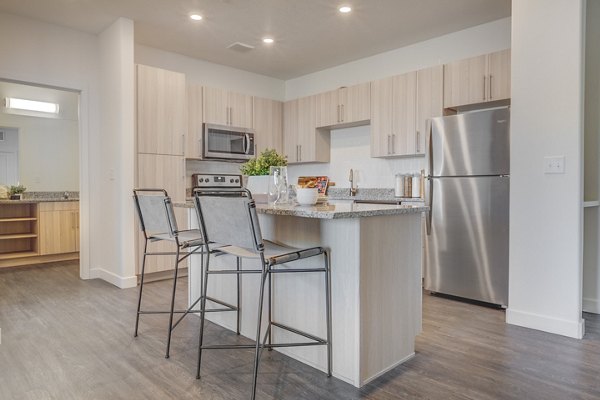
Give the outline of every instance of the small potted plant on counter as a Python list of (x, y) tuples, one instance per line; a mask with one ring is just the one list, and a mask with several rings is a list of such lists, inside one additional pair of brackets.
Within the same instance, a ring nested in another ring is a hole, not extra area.
[(16, 185), (10, 186), (9, 190), (10, 200), (21, 200), (22, 198), (22, 194), (26, 191), (26, 187), (20, 184)]
[(287, 166), (287, 160), (285, 156), (278, 154), (276, 150), (267, 148), (256, 158), (250, 160), (242, 165), (240, 169), (242, 174), (247, 177), (246, 188), (252, 192), (254, 198), (259, 202), (262, 202), (263, 197), (266, 199), (269, 187), (269, 181), (270, 167), (275, 166)]

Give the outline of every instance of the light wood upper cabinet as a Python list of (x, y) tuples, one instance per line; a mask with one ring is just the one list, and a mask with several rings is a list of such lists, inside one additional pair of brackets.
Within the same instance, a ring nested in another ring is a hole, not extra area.
[(186, 130), (185, 115), (186, 90), (185, 83), (185, 75), (180, 73), (142, 65), (137, 65), (136, 81), (137, 101), (137, 153), (183, 155), (183, 147)]
[(43, 255), (79, 252), (79, 202), (44, 202), (39, 204), (38, 208), (39, 216), (39, 254)]
[(196, 84), (187, 84), (187, 108), (188, 134), (186, 139), (185, 154), (185, 158), (202, 158), (203, 132), (203, 128), (202, 124), (203, 118), (203, 87)]
[(470, 58), (449, 63), (444, 66), (444, 108), (450, 108), (510, 98), (510, 50), (503, 51)]
[(371, 91), (371, 157), (387, 157), (420, 155), (425, 153), (425, 140), (427, 128), (427, 122), (430, 118), (442, 115), (443, 71), (442, 65), (404, 74), (372, 82)]
[(329, 162), (330, 156), (330, 136), (328, 132), (316, 129), (317, 109), (317, 96), (308, 96), (297, 100), (289, 101), (284, 104), (284, 155), (287, 157), (289, 164), (315, 162)]
[(203, 92), (203, 118), (204, 122), (209, 123), (249, 128), (252, 127), (252, 96), (237, 93), (215, 88), (204, 87)]
[(316, 95), (317, 107), (317, 127), (328, 127), (342, 124), (345, 125), (369, 120), (371, 116), (370, 83), (364, 83), (349, 87), (345, 87)]
[(423, 69), (417, 72), (417, 94), (416, 125), (415, 150), (415, 154), (425, 154), (426, 137), (427, 137), (430, 125), (429, 119), (443, 115), (443, 65)]
[(253, 128), (255, 132), (255, 137), (256, 155), (268, 148), (274, 149), (279, 153), (283, 153), (283, 103), (279, 101), (255, 97), (253, 99)]
[(511, 52), (509, 48), (507, 50), (491, 53), (488, 58), (489, 62), (489, 85), (488, 100), (492, 101), (508, 99), (511, 97)]
[(390, 155), (398, 156), (411, 155), (415, 153), (416, 118), (416, 72), (412, 72), (393, 77), (393, 114), (392, 133), (390, 143)]
[(370, 120), (371, 114), (371, 87), (369, 82), (340, 89), (341, 117), (342, 123), (351, 123)]

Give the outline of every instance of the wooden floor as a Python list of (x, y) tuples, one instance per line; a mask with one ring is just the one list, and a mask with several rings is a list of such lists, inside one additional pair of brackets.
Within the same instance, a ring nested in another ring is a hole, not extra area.
[[(206, 399), (247, 399), (251, 382), (253, 353), (249, 351), (207, 351), (201, 381), (195, 379), (198, 319), (190, 317), (175, 331), (170, 360), (164, 358), (166, 316), (145, 316), (141, 324), (139, 338), (132, 338), (137, 289), (120, 290), (100, 280), (79, 281), (77, 264), (63, 264), (0, 271), (0, 400), (25, 399)], [(265, 352), (261, 364), (258, 398), (263, 399), (545, 399), (600, 399), (600, 317), (585, 314), (587, 334), (585, 340), (577, 340), (506, 325), (502, 311), (426, 295), (424, 299), (424, 332), (418, 339), (416, 357), (360, 390), (275, 352)], [(148, 284), (146, 293), (149, 305), (167, 304), (170, 281)], [(229, 332), (209, 323), (208, 342), (241, 340)], [(180, 282), (181, 307), (185, 302), (186, 282), (184, 278)]]

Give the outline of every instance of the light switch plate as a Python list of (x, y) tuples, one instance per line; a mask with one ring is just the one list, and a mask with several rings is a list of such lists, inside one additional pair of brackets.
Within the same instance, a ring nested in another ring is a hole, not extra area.
[(548, 156), (544, 158), (544, 174), (565, 174), (565, 156)]

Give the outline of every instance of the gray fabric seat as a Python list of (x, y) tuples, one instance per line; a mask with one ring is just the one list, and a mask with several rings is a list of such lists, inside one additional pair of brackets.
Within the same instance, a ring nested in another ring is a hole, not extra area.
[[(145, 238), (140, 277), (140, 284), (134, 338), (138, 335), (139, 320), (141, 314), (169, 314), (169, 319), (166, 352), (166, 358), (169, 358), (172, 331), (188, 313), (193, 313), (192, 309), (200, 299), (186, 310), (175, 310), (174, 307), (179, 264), (193, 254), (202, 254), (204, 241), (200, 230), (196, 229), (190, 230), (179, 230), (171, 200), (167, 193), (164, 189), (134, 189), (133, 194), (141, 229)], [(162, 310), (142, 310), (141, 307), (147, 256), (173, 256), (174, 272), (170, 307), (168, 311)], [(148, 251), (148, 243), (163, 241), (173, 243), (174, 251), (164, 252)], [(178, 320), (173, 324), (173, 314), (182, 314)]]
[[(263, 239), (254, 201), (249, 191), (244, 189), (203, 189), (195, 188), (194, 193), (195, 204), (201, 233), (205, 240), (205, 264), (203, 268), (203, 280), (201, 314), (198, 354), (197, 376), (199, 380), (202, 357), (202, 351), (208, 349), (223, 349), (246, 348), (250, 345), (203, 345), (206, 312), (211, 311), (206, 309), (206, 298), (209, 274), (234, 274), (238, 277), (245, 273), (260, 273), (261, 277), (255, 343), (255, 356), (252, 393), (252, 400), (256, 398), (256, 388), (260, 355), (264, 348), (309, 346), (322, 345), (327, 346), (328, 376), (331, 376), (332, 365), (331, 344), (331, 295), (329, 259), (327, 251), (322, 247), (296, 248)], [(325, 282), (326, 316), (327, 338), (324, 339), (274, 321), (272, 314), (272, 303), (276, 302), (271, 289), (273, 278), (279, 273), (323, 273)], [(211, 255), (217, 253), (236, 256), (238, 261), (236, 270), (222, 268), (217, 270), (211, 268)], [(272, 343), (271, 332), (273, 328), (287, 330), (308, 340), (304, 342), (288, 343)], [(292, 266), (295, 261), (323, 255), (323, 267)], [(263, 341), (261, 334), (265, 288), (268, 283), (268, 324)], [(241, 269), (241, 259), (260, 260), (260, 269)], [(216, 248), (213, 242), (226, 244)], [(238, 283), (238, 296), (240, 288)]]

